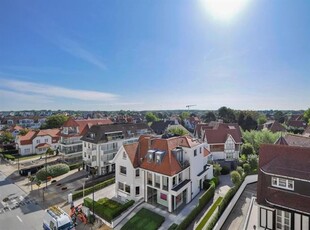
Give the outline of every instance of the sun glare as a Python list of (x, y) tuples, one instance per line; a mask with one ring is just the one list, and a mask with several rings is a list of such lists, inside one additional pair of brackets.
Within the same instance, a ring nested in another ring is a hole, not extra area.
[(210, 14), (215, 19), (226, 21), (228, 21), (232, 19), (242, 11), (242, 10), (245, 6), (250, 0), (202, 0), (205, 7)]

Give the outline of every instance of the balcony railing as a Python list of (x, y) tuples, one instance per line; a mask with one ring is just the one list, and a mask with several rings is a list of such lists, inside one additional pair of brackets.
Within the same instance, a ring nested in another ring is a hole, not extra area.
[(61, 140), (60, 143), (64, 145), (69, 145), (81, 143), (83, 142), (81, 140), (77, 140), (63, 139), (65, 140)]

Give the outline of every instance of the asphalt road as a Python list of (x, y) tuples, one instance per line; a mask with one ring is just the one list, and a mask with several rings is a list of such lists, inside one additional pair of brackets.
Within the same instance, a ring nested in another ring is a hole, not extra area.
[(44, 214), (44, 210), (37, 204), (35, 200), (30, 198), (16, 185), (1, 172), (0, 173), (0, 230), (20, 230), (24, 229), (27, 230), (42, 230), (42, 226)]

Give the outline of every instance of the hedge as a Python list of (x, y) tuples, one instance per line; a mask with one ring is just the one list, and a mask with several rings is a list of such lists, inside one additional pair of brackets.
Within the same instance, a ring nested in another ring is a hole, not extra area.
[(15, 157), (10, 154), (3, 154), (3, 156), (5, 159), (14, 161), (15, 159)]
[[(107, 180), (103, 182), (97, 184), (92, 187), (85, 189), (84, 190), (84, 194), (85, 196), (91, 194), (93, 191), (93, 187), (95, 192), (99, 190), (112, 184), (115, 183), (115, 178), (113, 178), (108, 180)], [(72, 196), (73, 200), (75, 200), (83, 197), (83, 190), (78, 191), (74, 192)]]
[(37, 181), (38, 180), (44, 181), (48, 178), (47, 177), (51, 176), (53, 178), (64, 174), (70, 171), (69, 166), (65, 164), (58, 164), (54, 165), (51, 165), (46, 167), (46, 169), (44, 168), (40, 169), (36, 174)]
[(230, 168), (225, 165), (222, 167), (221, 174), (222, 175), (226, 175), (230, 173)]
[(213, 198), (215, 191), (215, 185), (213, 182), (210, 186), (210, 188), (200, 197), (198, 206), (195, 207), (184, 220), (180, 223), (176, 229), (178, 230), (182, 230), (187, 228), (203, 209), (208, 202)]
[[(113, 200), (111, 200), (107, 198), (103, 199), (105, 200), (101, 200), (104, 202), (100, 202), (94, 201), (94, 212), (101, 217), (107, 221), (110, 222), (117, 217), (123, 212), (133, 205), (135, 201), (131, 200), (124, 204), (121, 204)], [(84, 206), (88, 207), (91, 211), (93, 207), (93, 200), (88, 197), (84, 199)]]
[(218, 197), (218, 199), (213, 203), (211, 207), (203, 218), (202, 220), (196, 228), (196, 230), (202, 230), (205, 225), (211, 217), (216, 209), (220, 204), (223, 199), (223, 197)]
[(170, 226), (168, 229), (169, 230), (176, 230), (178, 226), (176, 223), (174, 223), (171, 225)]
[(214, 177), (210, 180), (204, 180), (203, 183), (203, 188), (207, 190), (210, 186), (212, 182), (213, 184), (214, 182), (215, 187), (218, 186), (219, 182), (219, 177)]
[(69, 165), (69, 169), (71, 170), (76, 169), (82, 167), (82, 163), (77, 163)]

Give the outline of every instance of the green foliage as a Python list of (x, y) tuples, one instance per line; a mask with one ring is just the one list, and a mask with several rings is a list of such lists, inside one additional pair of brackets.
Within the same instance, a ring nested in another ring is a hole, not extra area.
[(258, 153), (260, 145), (263, 144), (272, 144), (279, 138), (281, 134), (279, 132), (277, 133), (273, 133), (268, 130), (255, 131), (253, 130), (251, 131), (247, 131), (243, 132), (242, 136), (245, 143), (250, 143), (254, 147), (255, 153)]
[(285, 120), (285, 116), (282, 111), (276, 111), (274, 114), (274, 119), (280, 123), (284, 123)]
[(230, 168), (224, 165), (222, 168), (221, 173), (221, 175), (225, 175), (229, 174), (230, 170)]
[(217, 187), (219, 183), (219, 177), (214, 177), (210, 180), (204, 180), (203, 183), (203, 187), (206, 191), (212, 184), (213, 183), (215, 187)]
[(187, 119), (190, 117), (190, 113), (188, 112), (182, 112), (180, 116), (180, 117), (182, 120)]
[(167, 131), (169, 133), (170, 133), (181, 136), (189, 134), (189, 130), (188, 132), (185, 128), (175, 127), (170, 127), (172, 128), (168, 128)]
[(256, 130), (257, 126), (257, 121), (254, 119), (249, 111), (240, 111), (238, 117), (238, 123), (244, 131), (245, 130)]
[(20, 130), (19, 134), (22, 136), (26, 135), (29, 131), (28, 129), (23, 129), (21, 130)]
[(251, 171), (251, 167), (249, 163), (246, 163), (243, 165), (244, 173), (248, 175)]
[(165, 220), (165, 217), (162, 216), (156, 213), (144, 208), (143, 208), (135, 214), (121, 229), (122, 230), (130, 230), (134, 229), (145, 230), (157, 230), (162, 224)]
[(196, 230), (202, 230), (205, 225), (211, 217), (216, 210), (218, 206), (219, 206), (223, 199), (223, 197), (218, 197), (218, 198), (212, 205), (208, 211), (199, 224), (196, 228)]
[(220, 164), (217, 163), (213, 165), (213, 168), (214, 172), (213, 173), (215, 177), (217, 177), (221, 175), (222, 166), (221, 168)]
[(0, 141), (4, 142), (5, 143), (9, 143), (14, 141), (14, 136), (12, 135), (13, 134), (7, 131), (6, 131), (4, 132), (0, 135)]
[(69, 169), (71, 170), (76, 169), (82, 167), (82, 163), (77, 163), (69, 165)]
[(236, 170), (238, 172), (241, 177), (242, 177), (244, 173), (244, 169), (242, 167), (238, 166)]
[(241, 153), (242, 155), (246, 155), (247, 156), (255, 153), (254, 150), (254, 148), (251, 143), (246, 143), (242, 145), (241, 149)]
[(241, 181), (241, 177), (239, 173), (237, 172), (239, 171), (232, 171), (230, 174), (231, 178), (231, 182), (232, 181), (234, 185), (238, 185)]
[(171, 225), (170, 226), (168, 229), (169, 230), (176, 230), (178, 226), (176, 223), (174, 223)]
[[(85, 189), (84, 190), (84, 194), (85, 196), (91, 194), (93, 191), (94, 188), (94, 191), (97, 191), (110, 185), (114, 183), (115, 183), (115, 178), (113, 178), (108, 180), (107, 180), (103, 182), (99, 183), (92, 187)], [(72, 198), (74, 200), (78, 199), (83, 197), (83, 190), (79, 190), (81, 191), (77, 191), (73, 193)]]
[(149, 122), (153, 122), (158, 120), (158, 119), (155, 114), (151, 112), (147, 112), (145, 116), (145, 117), (148, 123)]
[(36, 174), (37, 181), (38, 180), (43, 180), (41, 181), (48, 179), (46, 178), (51, 176), (53, 178), (62, 175), (66, 173), (70, 170), (68, 165), (66, 164), (58, 164), (54, 165), (51, 165), (46, 167), (46, 170), (45, 167), (39, 170)]
[(232, 123), (236, 122), (236, 117), (234, 112), (235, 111), (231, 109), (224, 106), (218, 109), (219, 120), (220, 119), (221, 119), (226, 123)]
[(258, 159), (257, 155), (252, 154), (254, 155), (249, 155), (248, 157), (248, 161), (251, 168), (253, 170), (257, 169), (258, 165)]
[(212, 121), (216, 121), (216, 117), (214, 113), (210, 111), (206, 114), (205, 118), (205, 122), (208, 123)]
[(257, 120), (258, 125), (262, 125), (267, 122), (267, 119), (265, 115), (260, 115)]
[(303, 117), (307, 124), (308, 123), (310, 126), (310, 108), (309, 108), (304, 112)]
[(47, 118), (45, 123), (46, 124), (42, 125), (41, 129), (46, 129), (59, 128), (67, 121), (69, 117), (68, 117), (65, 115), (60, 114), (58, 115), (53, 115)]
[(53, 155), (54, 153), (54, 151), (50, 148), (48, 148), (46, 152), (47, 155)]
[(15, 157), (10, 154), (3, 154), (3, 156), (5, 159), (14, 161), (15, 159)]
[(180, 230), (187, 229), (188, 227), (192, 222), (199, 214), (203, 209), (208, 202), (213, 198), (215, 191), (215, 187), (214, 183), (212, 183), (209, 189), (203, 194), (199, 200), (199, 202), (198, 206), (193, 209), (189, 215), (185, 218), (183, 220), (176, 229)]
[[(131, 200), (124, 204), (121, 204), (113, 200), (107, 198), (103, 198), (96, 201), (94, 201), (94, 212), (101, 217), (107, 221), (110, 222), (135, 203), (133, 202), (135, 201)], [(92, 210), (93, 204), (93, 200), (88, 197), (84, 199), (84, 205)]]

